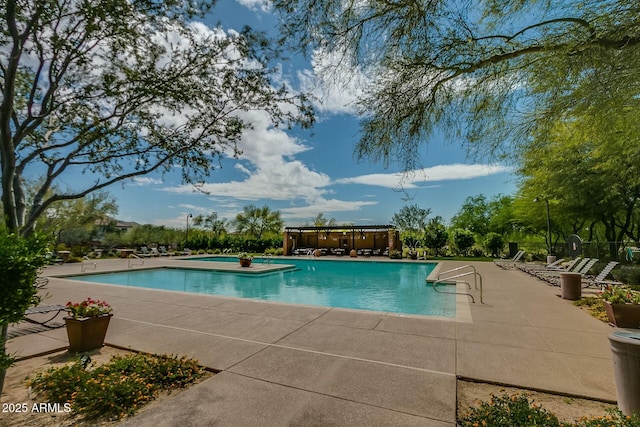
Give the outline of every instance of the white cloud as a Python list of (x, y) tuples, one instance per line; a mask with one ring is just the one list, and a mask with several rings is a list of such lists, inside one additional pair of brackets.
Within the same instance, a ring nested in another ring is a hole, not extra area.
[(502, 173), (510, 172), (512, 168), (503, 165), (459, 164), (451, 164), (447, 165), (439, 165), (412, 171), (406, 173), (370, 174), (353, 177), (340, 179), (335, 182), (339, 184), (358, 184), (385, 187), (388, 188), (402, 188), (406, 189), (425, 188), (424, 183), (444, 181), (463, 180), (477, 178)]
[[(261, 199), (284, 200), (302, 199), (311, 201), (320, 198), (328, 191), (323, 188), (331, 183), (328, 175), (310, 169), (300, 161), (294, 159), (294, 155), (310, 149), (281, 130), (272, 127), (267, 114), (259, 111), (243, 113), (243, 118), (251, 122), (253, 127), (244, 131), (240, 146), (242, 153), (238, 158), (244, 163), (237, 163), (234, 167), (246, 176), (245, 180), (220, 183), (203, 183), (197, 188), (211, 196), (228, 197), (244, 200), (257, 200)], [(168, 187), (164, 190), (176, 193), (193, 193), (193, 185), (182, 185), (175, 187)]]
[(132, 179), (132, 184), (138, 186), (144, 186), (157, 184), (161, 184), (164, 182), (160, 179), (148, 177), (135, 177), (133, 178)]
[(271, 1), (265, 0), (237, 0), (238, 3), (244, 6), (253, 11), (258, 11), (267, 12), (271, 11), (272, 7)]
[(350, 60), (342, 55), (339, 49), (330, 52), (318, 49), (313, 52), (311, 63), (312, 69), (299, 71), (297, 76), (300, 83), (301, 90), (312, 94), (316, 99), (315, 105), (318, 110), (330, 113), (339, 113), (356, 114), (356, 101), (363, 93), (364, 88), (370, 84), (370, 80), (362, 70), (352, 65)]
[(321, 212), (328, 216), (335, 212), (346, 212), (357, 211), (365, 206), (376, 205), (378, 202), (370, 201), (348, 201), (332, 199), (319, 199), (313, 203), (305, 206), (286, 208), (280, 209), (281, 215), (283, 219), (308, 219), (316, 216), (320, 212)]

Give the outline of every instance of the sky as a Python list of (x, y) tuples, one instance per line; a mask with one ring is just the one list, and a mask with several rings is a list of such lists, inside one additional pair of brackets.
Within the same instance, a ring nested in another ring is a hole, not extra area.
[[(359, 122), (353, 106), (366, 77), (353, 70), (339, 70), (330, 77), (324, 74), (325, 66), (333, 63), (331, 53), (315, 51), (307, 59), (295, 54), (288, 62), (282, 62), (280, 79), (295, 90), (312, 92), (316, 98), (317, 122), (311, 130), (286, 130), (272, 128), (265, 114), (258, 112), (247, 113), (254, 127), (243, 134), (242, 155), (237, 159), (227, 157), (202, 186), (204, 193), (181, 183), (179, 174), (149, 175), (109, 187), (107, 191), (116, 198), (119, 209), (117, 216), (120, 220), (185, 228), (188, 215), (208, 215), (215, 211), (220, 218), (232, 219), (247, 205), (265, 206), (279, 211), (286, 226), (308, 225), (320, 213), (341, 223), (367, 224), (390, 224), (392, 216), (406, 204), (416, 204), (449, 221), (467, 197), (482, 194), (490, 198), (496, 194), (512, 195), (516, 189), (516, 178), (509, 166), (491, 162), (476, 162), (466, 158), (461, 141), (449, 140), (436, 133), (422, 144), (420, 155), (422, 168), (407, 175), (401, 173), (399, 168), (369, 161), (356, 161), (354, 148), (359, 136)], [(263, 0), (221, 0), (204, 23), (213, 28), (218, 22), (225, 31), (239, 30), (246, 25), (272, 33), (277, 24), (274, 15)]]

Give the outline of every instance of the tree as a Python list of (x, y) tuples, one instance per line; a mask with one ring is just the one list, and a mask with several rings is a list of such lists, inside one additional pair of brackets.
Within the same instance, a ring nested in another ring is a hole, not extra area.
[(424, 241), (427, 247), (435, 250), (435, 255), (439, 256), (441, 248), (446, 246), (449, 236), (449, 235), (445, 226), (443, 223), (442, 217), (437, 216), (434, 218), (430, 219), (428, 224), (425, 230), (425, 234)]
[[(179, 169), (184, 182), (195, 183), (208, 176), (223, 152), (237, 155), (242, 152), (241, 138), (243, 131), (251, 126), (245, 112), (258, 110), (268, 114), (274, 125), (299, 123), (304, 126), (312, 124), (312, 113), (305, 96), (289, 94), (284, 87), (277, 88), (271, 85), (273, 70), (268, 66), (279, 54), (264, 37), (248, 29), (240, 33), (225, 33), (221, 28), (210, 29), (191, 19), (203, 17), (214, 4), (213, 0), (186, 2), (171, 0), (161, 2), (116, 0), (108, 3), (97, 0), (80, 2), (0, 0), (0, 92), (0, 154), (2, 170), (2, 200), (6, 225), (10, 229), (30, 234), (37, 219), (56, 202), (77, 199), (113, 184), (151, 173)], [(28, 170), (42, 170), (46, 174), (30, 205), (26, 201), (23, 177)], [(76, 182), (77, 188), (55, 189), (55, 182)], [(81, 173), (88, 178), (78, 180)]]
[(504, 240), (502, 234), (491, 232), (486, 235), (484, 242), (485, 246), (491, 253), (491, 257), (497, 258), (500, 252), (504, 246)]
[[(634, 0), (565, 1), (529, 2), (518, 0), (492, 0), (484, 2), (428, 1), (419, 2), (404, 0), (395, 1), (373, 0), (367, 2), (316, 0), (275, 0), (274, 4), (283, 16), (282, 27), (286, 39), (291, 40), (303, 49), (315, 49), (315, 54), (340, 58), (339, 65), (325, 72), (339, 72), (339, 67), (357, 69), (371, 80), (357, 104), (362, 114), (361, 137), (356, 148), (357, 156), (387, 161), (399, 160), (407, 170), (412, 169), (419, 158), (418, 149), (437, 126), (465, 136), (471, 154), (487, 152), (497, 155), (510, 155), (513, 147), (527, 141), (532, 130), (546, 128), (565, 114), (565, 107), (584, 108), (590, 104), (603, 105), (599, 99), (602, 86), (626, 90), (637, 99), (640, 77), (636, 71), (640, 60), (640, 5)], [(541, 75), (545, 84), (537, 84)], [(622, 110), (620, 105), (610, 115)]]
[(453, 242), (459, 253), (463, 254), (464, 256), (468, 256), (469, 251), (475, 243), (475, 239), (473, 234), (471, 231), (462, 229), (453, 229), (451, 235), (452, 233)]
[(417, 253), (417, 248), (422, 244), (422, 240), (427, 222), (427, 218), (431, 211), (430, 209), (425, 209), (421, 208), (416, 204), (403, 206), (399, 212), (394, 214), (392, 218), (392, 224), (399, 228), (402, 234), (402, 241), (409, 249), (410, 256)]
[(223, 218), (219, 218), (217, 212), (212, 212), (209, 216), (198, 215), (193, 218), (193, 225), (196, 227), (203, 227), (211, 231), (214, 237), (219, 237), (227, 232), (227, 221)]
[(323, 213), (319, 213), (314, 219), (313, 222), (313, 226), (318, 227), (325, 227), (323, 226), (333, 227), (337, 225), (335, 218), (333, 218), (327, 219), (324, 215)]
[(489, 221), (490, 223), (489, 210), (487, 200), (483, 194), (476, 196), (471, 196), (467, 197), (461, 208), (451, 219), (451, 226), (454, 228), (466, 229), (481, 236), (486, 235), (489, 230)]
[(400, 211), (394, 214), (391, 221), (393, 225), (400, 229), (402, 232), (406, 232), (413, 235), (420, 234), (422, 233), (427, 224), (427, 218), (431, 211), (430, 209), (425, 209), (421, 208), (416, 204), (403, 206)]
[(44, 217), (37, 222), (38, 227), (54, 234), (58, 242), (65, 242), (65, 234), (77, 233), (80, 229), (83, 235), (89, 236), (94, 232), (98, 230), (96, 223), (109, 222), (108, 216), (117, 214), (118, 207), (114, 198), (108, 193), (104, 191), (98, 191), (82, 198), (76, 199), (64, 200), (51, 204)]
[[(633, 224), (640, 221), (640, 178), (637, 173), (637, 165), (640, 160), (640, 153), (637, 149), (640, 133), (635, 111), (613, 115), (603, 112), (575, 117), (573, 121), (559, 123), (546, 135), (538, 137), (522, 156), (522, 165), (519, 171), (523, 178), (519, 191), (521, 196), (516, 213), (531, 225), (535, 219), (530, 218), (534, 211), (530, 201), (541, 194), (549, 200), (552, 209), (551, 222), (553, 233), (564, 239), (569, 234), (577, 233), (588, 227), (591, 234), (596, 223), (604, 227), (604, 238), (610, 242), (620, 242), (626, 237), (635, 238)], [(611, 245), (611, 256), (616, 258), (617, 246)], [(594, 127), (593, 121), (600, 123)]]
[(279, 233), (283, 226), (279, 211), (271, 211), (269, 207), (265, 205), (261, 209), (254, 205), (244, 206), (243, 211), (237, 215), (235, 219), (235, 225), (237, 233), (245, 234), (257, 239), (262, 239), (264, 233)]

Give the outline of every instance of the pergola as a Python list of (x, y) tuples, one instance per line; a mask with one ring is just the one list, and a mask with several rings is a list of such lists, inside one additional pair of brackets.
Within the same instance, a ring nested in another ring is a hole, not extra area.
[(283, 243), (284, 255), (291, 255), (295, 249), (320, 249), (349, 251), (353, 249), (358, 250), (378, 250), (382, 251), (386, 249), (392, 250), (396, 249), (401, 250), (401, 244), (398, 230), (392, 225), (344, 225), (340, 226), (317, 226), (285, 227)]

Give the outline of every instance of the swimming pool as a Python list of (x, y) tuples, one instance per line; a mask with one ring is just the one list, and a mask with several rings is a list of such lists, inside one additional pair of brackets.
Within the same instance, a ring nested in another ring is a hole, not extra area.
[[(425, 279), (436, 266), (432, 263), (414, 263), (359, 261), (336, 261), (277, 259), (272, 263), (293, 265), (293, 268), (258, 274), (252, 274), (184, 268), (164, 268), (73, 276), (66, 278), (91, 282), (225, 296), (322, 306), (447, 317), (455, 317), (455, 296), (450, 294), (440, 294), (425, 284)], [(236, 258), (230, 256), (227, 260), (237, 262)]]

